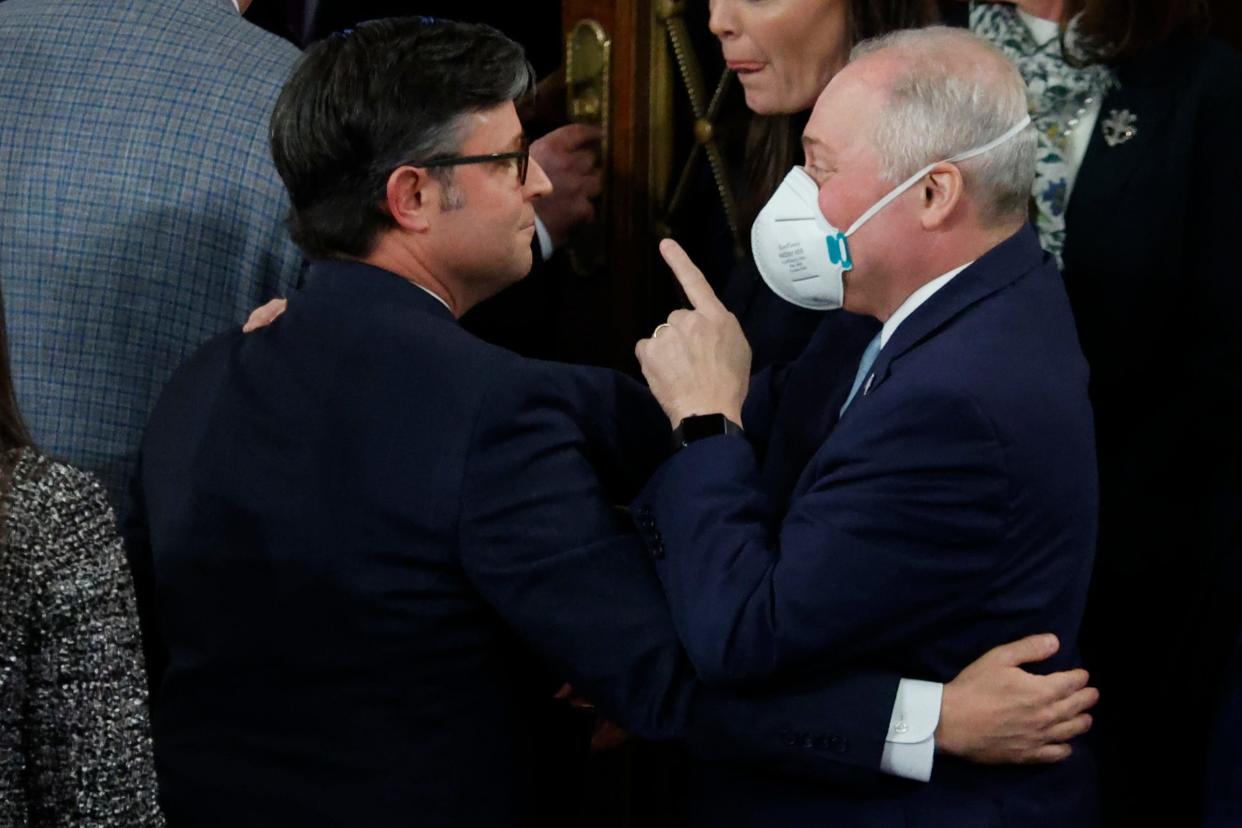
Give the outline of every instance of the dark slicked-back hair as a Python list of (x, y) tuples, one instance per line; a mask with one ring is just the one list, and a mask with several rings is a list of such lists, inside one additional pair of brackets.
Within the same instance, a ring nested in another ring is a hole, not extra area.
[[(385, 206), (387, 178), (400, 163), (454, 153), (461, 142), (459, 123), (470, 113), (487, 110), (532, 93), (535, 76), (520, 46), (491, 27), (416, 17), (376, 20), (334, 35), (309, 48), (280, 95), (272, 117), (270, 136), (274, 162), (292, 200), (288, 225), (292, 238), (310, 258), (360, 258), (372, 251), (379, 231), (395, 225)], [(452, 168), (433, 170), (440, 179), (451, 184)]]

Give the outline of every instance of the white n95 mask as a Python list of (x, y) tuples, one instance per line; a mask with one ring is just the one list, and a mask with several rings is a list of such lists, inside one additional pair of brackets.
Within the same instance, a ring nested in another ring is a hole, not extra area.
[(861, 226), (917, 182), (938, 163), (961, 161), (989, 151), (1013, 138), (1031, 123), (1028, 115), (995, 140), (924, 167), (889, 192), (866, 211), (844, 232), (833, 226), (823, 215), (818, 206), (818, 186), (801, 165), (792, 168), (752, 225), (752, 251), (758, 270), (771, 290), (785, 301), (809, 310), (827, 310), (841, 308), (844, 298), (843, 274), (854, 266), (848, 240)]

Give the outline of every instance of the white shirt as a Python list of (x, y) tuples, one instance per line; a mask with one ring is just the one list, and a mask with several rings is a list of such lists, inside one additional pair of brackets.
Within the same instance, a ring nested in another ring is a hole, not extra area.
[(452, 314), (452, 309), (444, 299), (434, 292), (416, 282), (410, 281), (409, 283), (426, 293), (441, 304)]
[(881, 760), (881, 770), (888, 774), (923, 782), (929, 782), (934, 761), (935, 747), (934, 733), (938, 725), (944, 685), (938, 683), (902, 678), (899, 683)]
[(912, 293), (893, 313), (883, 325), (881, 333), (881, 349), (886, 345), (899, 325), (920, 306), (959, 273), (971, 264), (972, 260), (926, 283)]
[(551, 257), (555, 249), (550, 234), (546, 226), (540, 218), (536, 214), (535, 221), (535, 227), (542, 259), (546, 261)]

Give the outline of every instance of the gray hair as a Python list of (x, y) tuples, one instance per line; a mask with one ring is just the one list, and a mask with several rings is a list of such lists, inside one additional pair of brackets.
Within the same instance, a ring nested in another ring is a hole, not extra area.
[[(851, 52), (851, 61), (889, 49), (899, 51), (903, 64), (888, 92), (888, 99), (871, 138), (882, 159), (882, 174), (886, 180), (899, 183), (925, 166), (995, 140), (1019, 122), (1028, 112), (1025, 84), (1016, 69), (999, 49), (965, 30), (942, 26), (898, 31), (859, 43)], [(1034, 176), (1036, 148), (1036, 132), (1030, 126), (1011, 139), (987, 152), (957, 163), (969, 190), (978, 200), (983, 221), (994, 223), (1026, 217)]]

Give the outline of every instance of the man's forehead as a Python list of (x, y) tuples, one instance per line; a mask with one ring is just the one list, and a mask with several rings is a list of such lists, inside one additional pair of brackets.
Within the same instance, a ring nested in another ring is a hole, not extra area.
[(869, 134), (869, 126), (877, 115), (885, 97), (885, 87), (871, 66), (856, 66), (853, 62), (837, 74), (817, 100), (802, 137), (804, 150), (819, 154), (839, 152)]
[(507, 102), (496, 107), (486, 110), (471, 112), (467, 114), (462, 123), (461, 138), (462, 145), (483, 143), (491, 146), (517, 144), (522, 141), (523, 129), (513, 102)]

